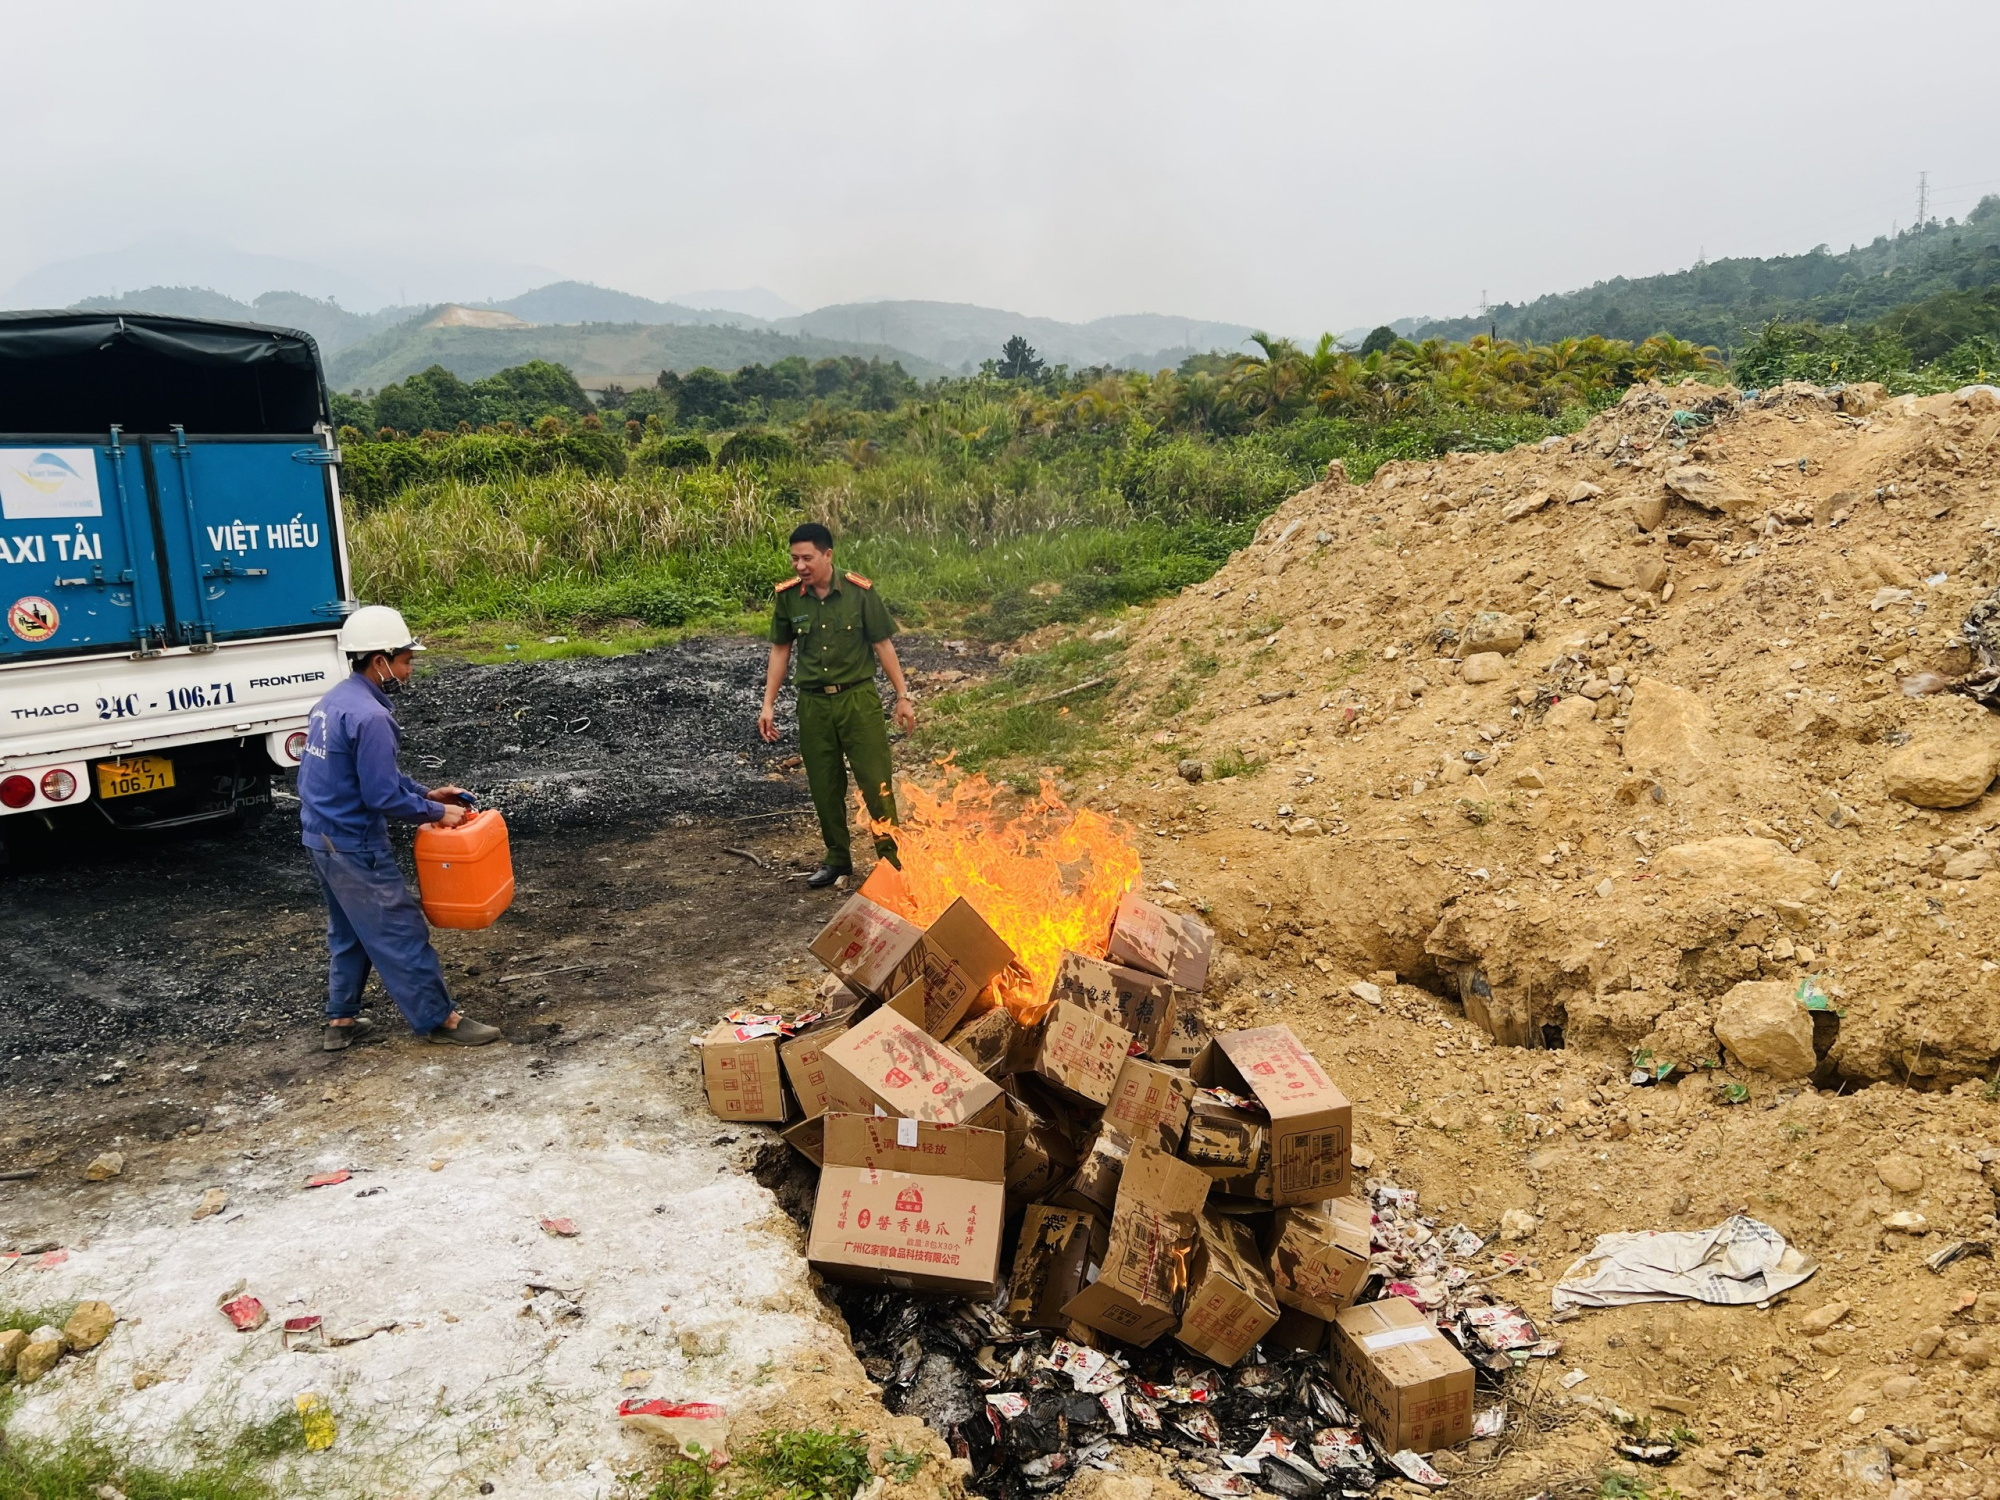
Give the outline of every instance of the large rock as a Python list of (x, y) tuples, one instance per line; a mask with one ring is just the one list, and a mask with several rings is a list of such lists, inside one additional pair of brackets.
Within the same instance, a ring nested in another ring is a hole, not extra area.
[(1526, 638), (1524, 626), (1510, 614), (1494, 611), (1483, 611), (1476, 615), (1460, 637), (1460, 655), (1466, 657), (1487, 652), (1509, 655), (1520, 648)]
[(1714, 774), (1723, 756), (1715, 732), (1715, 717), (1696, 693), (1652, 678), (1642, 678), (1634, 685), (1623, 742), (1624, 759), (1635, 769), (1650, 771), (1665, 781), (1689, 786)]
[(1463, 663), (1462, 681), (1474, 685), (1498, 681), (1505, 673), (1505, 658), (1497, 652), (1484, 651), (1468, 656)]
[(1756, 500), (1710, 470), (1697, 465), (1686, 465), (1671, 471), (1665, 476), (1664, 487), (1668, 492), (1690, 504), (1734, 518), (1748, 518), (1762, 509)]
[(99, 1300), (87, 1300), (79, 1303), (63, 1327), (62, 1334), (69, 1348), (77, 1352), (87, 1351), (102, 1343), (115, 1325), (116, 1317), (109, 1303)]
[(65, 1348), (61, 1331), (44, 1325), (33, 1332), (18, 1356), (15, 1367), (15, 1379), (21, 1385), (36, 1383), (53, 1368), (62, 1356)]
[(1804, 901), (1818, 896), (1823, 877), (1818, 864), (1791, 854), (1785, 846), (1773, 840), (1744, 836), (1728, 836), (1705, 841), (1673, 846), (1663, 851), (1653, 863), (1653, 870), (1668, 878), (1696, 880), (1714, 889), (1772, 900)]
[(1890, 797), (1921, 807), (1944, 809), (1961, 807), (1977, 800), (1990, 787), (2000, 762), (2000, 746), (1990, 732), (1929, 734), (1892, 753), (1884, 763), (1884, 787)]
[(0, 1330), (0, 1377), (8, 1376), (13, 1373), (17, 1359), (28, 1338), (27, 1333), (19, 1329)]
[(1787, 1079), (1809, 1076), (1814, 1068), (1813, 1030), (1810, 1015), (1796, 998), (1791, 980), (1745, 982), (1736, 985), (1723, 999), (1714, 1025), (1717, 1038), (1743, 1067)]

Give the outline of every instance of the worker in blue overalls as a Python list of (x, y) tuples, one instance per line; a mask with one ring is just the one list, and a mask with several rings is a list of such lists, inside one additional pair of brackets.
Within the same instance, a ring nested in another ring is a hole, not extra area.
[(454, 785), (426, 789), (401, 772), (396, 761), (400, 736), (388, 695), (409, 682), (414, 651), (421, 651), (398, 610), (368, 605), (349, 615), (340, 632), (340, 644), (352, 667), (351, 675), (324, 695), (311, 711), (298, 779), (303, 842), (314, 862), (328, 909), (329, 987), (322, 1047), (342, 1051), (373, 1029), (360, 1013), (362, 992), (372, 966), (413, 1031), (437, 1043), (476, 1047), (500, 1039), (500, 1029), (466, 1018), (454, 1007), (422, 910), (405, 883), (387, 837), (387, 820), (455, 826), (466, 818), (465, 794)]

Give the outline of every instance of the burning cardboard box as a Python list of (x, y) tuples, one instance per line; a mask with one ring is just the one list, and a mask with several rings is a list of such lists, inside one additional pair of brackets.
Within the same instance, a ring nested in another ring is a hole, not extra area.
[(1042, 1020), (1029, 1070), (1059, 1093), (1101, 1109), (1110, 1101), (1120, 1071), (1131, 1047), (1132, 1034), (1115, 1023), (1068, 1002), (1058, 1001), (1049, 1008)]
[(1066, 1317), (1138, 1347), (1147, 1347), (1177, 1325), (1186, 1288), (1187, 1258), (1210, 1183), (1204, 1174), (1171, 1156), (1143, 1145), (1135, 1147), (1127, 1162), (1119, 1188), (1106, 1251), (1099, 1275), (1062, 1308)]
[(1005, 1121), (1002, 1091), (958, 1054), (887, 1006), (877, 1010), (820, 1050), (829, 1107), (856, 1114), (882, 1113), (937, 1123), (1000, 1128)]
[(1103, 1219), (1083, 1210), (1038, 1204), (1029, 1207), (1024, 1217), (1009, 1282), (1007, 1318), (1018, 1327), (1066, 1330), (1071, 1322), (1062, 1309), (1086, 1287), (1091, 1267), (1099, 1263), (1109, 1241)]
[(1275, 1215), (1266, 1239), (1268, 1263), (1279, 1302), (1326, 1322), (1355, 1301), (1369, 1274), (1372, 1226), (1371, 1209), (1356, 1197), (1341, 1197), (1314, 1205), (1285, 1208)]
[(1182, 989), (1198, 992), (1204, 989), (1213, 945), (1213, 932), (1192, 915), (1176, 914), (1130, 893), (1122, 897), (1115, 911), (1106, 956), (1111, 963), (1140, 970), (1166, 978)]
[(1287, 1026), (1279, 1025), (1217, 1034), (1191, 1065), (1190, 1075), (1198, 1085), (1256, 1099), (1270, 1118), (1266, 1150), (1270, 1180), (1268, 1200), (1280, 1207), (1347, 1195), (1351, 1189), (1352, 1106)]
[(1226, 1367), (1239, 1362), (1278, 1321), (1281, 1309), (1250, 1229), (1242, 1220), (1208, 1211), (1201, 1213), (1189, 1271), (1189, 1286), (1177, 1340), (1193, 1352)]
[(712, 1111), (723, 1120), (784, 1122), (789, 1116), (779, 1057), (781, 1034), (777, 1026), (743, 1025), (724, 1020), (703, 1036), (700, 1044), (704, 1083)]
[(1064, 951), (1051, 990), (1051, 999), (1072, 1004), (1115, 1023), (1133, 1035), (1139, 1048), (1151, 1057), (1161, 1057), (1173, 1038), (1175, 1016), (1175, 985), (1157, 975), (1117, 965), (1071, 951)]
[(1464, 1442), (1472, 1435), (1474, 1376), (1472, 1365), (1412, 1302), (1395, 1297), (1343, 1309), (1333, 1320), (1329, 1346), (1331, 1375), (1338, 1393), (1385, 1450), (1427, 1453)]
[(833, 1112), (824, 1117), (824, 1161), (808, 1242), (807, 1261), (828, 1277), (981, 1298), (992, 1296), (996, 1284), (1004, 1213), (1004, 1139), (999, 1132), (936, 1123)]
[(936, 1037), (946, 1036), (965, 1014), (979, 993), (1015, 960), (1012, 950), (962, 897), (954, 902), (925, 930), (861, 893), (850, 898), (815, 938), (809, 950), (850, 987), (886, 1001), (895, 1001), (918, 979), (925, 981), (922, 1027)]
[(1144, 1140), (1169, 1152), (1177, 1151), (1187, 1128), (1194, 1086), (1185, 1071), (1129, 1055), (1122, 1065), (1102, 1121), (1133, 1140)]

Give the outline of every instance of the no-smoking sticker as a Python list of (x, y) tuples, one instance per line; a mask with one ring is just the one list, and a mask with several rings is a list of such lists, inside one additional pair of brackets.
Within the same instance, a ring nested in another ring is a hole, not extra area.
[(8, 611), (8, 625), (15, 635), (24, 641), (37, 644), (47, 641), (55, 635), (60, 625), (60, 614), (56, 606), (48, 599), (38, 596), (26, 596), (15, 601)]

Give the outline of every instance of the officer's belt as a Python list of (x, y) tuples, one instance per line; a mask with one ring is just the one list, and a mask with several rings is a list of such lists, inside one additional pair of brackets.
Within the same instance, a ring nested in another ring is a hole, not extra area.
[(835, 695), (865, 686), (872, 686), (873, 678), (845, 684), (836, 684), (816, 685), (800, 688), (801, 692), (831, 695)]

